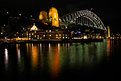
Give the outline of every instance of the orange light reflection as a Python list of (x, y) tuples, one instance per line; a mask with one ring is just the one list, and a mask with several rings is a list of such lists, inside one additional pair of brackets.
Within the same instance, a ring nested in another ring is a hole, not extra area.
[(32, 57), (31, 55), (33, 69), (36, 69), (38, 62), (38, 57), (39, 53), (38, 55), (39, 51), (37, 45), (32, 45)]
[(54, 53), (53, 60), (54, 58), (53, 63), (52, 73), (53, 77), (57, 77), (59, 75), (60, 65), (60, 44), (59, 44), (55, 46), (54, 49)]
[(110, 38), (108, 41), (108, 52), (107, 56), (110, 56), (110, 45), (111, 47), (110, 42)]
[(20, 56), (21, 58), (20, 53), (20, 44), (16, 44), (17, 52), (18, 59), (18, 63), (20, 63), (20, 58), (21, 60)]

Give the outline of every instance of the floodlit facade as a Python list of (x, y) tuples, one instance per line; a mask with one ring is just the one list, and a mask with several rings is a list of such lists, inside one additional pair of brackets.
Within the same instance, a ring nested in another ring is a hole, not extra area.
[(39, 16), (39, 20), (44, 21), (42, 22), (46, 22), (48, 17), (47, 16), (47, 12), (45, 11), (41, 11)]
[(59, 23), (58, 12), (56, 8), (52, 7), (51, 9), (50, 7), (49, 14), (49, 21), (53, 22), (52, 23), (52, 27), (53, 26), (59, 27)]
[(54, 40), (59, 39), (57, 40), (69, 39), (70, 37), (69, 32), (65, 31), (61, 29), (40, 29), (36, 31), (35, 30), (31, 31), (27, 31), (25, 35), (24, 33), (25, 37), (27, 37), (29, 40), (34, 39), (40, 39), (43, 40), (41, 39), (46, 40), (50, 40), (48, 39)]
[(38, 29), (35, 25), (35, 23), (34, 23), (30, 30), (31, 31), (37, 31)]

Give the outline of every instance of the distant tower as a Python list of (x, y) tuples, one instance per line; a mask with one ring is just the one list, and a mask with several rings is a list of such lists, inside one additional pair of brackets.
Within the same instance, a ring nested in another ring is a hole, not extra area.
[(56, 8), (52, 7), (51, 9), (50, 7), (49, 14), (49, 21), (53, 22), (52, 23), (52, 27), (53, 26), (59, 27), (59, 23), (58, 12)]
[(107, 29), (108, 27), (108, 38), (110, 38), (110, 27), (108, 25)]

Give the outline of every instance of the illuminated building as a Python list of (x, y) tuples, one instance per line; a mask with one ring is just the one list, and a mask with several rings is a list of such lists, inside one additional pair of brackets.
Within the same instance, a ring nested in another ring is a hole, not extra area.
[(54, 27), (43, 25), (45, 26), (41, 26), (39, 27), (38, 25), (38, 29), (35, 25), (35, 23), (29, 30), (23, 33), (20, 34), (22, 35), (18, 37), (29, 39), (28, 40), (38, 39), (36, 40), (57, 40), (55, 39), (59, 40), (68, 39), (70, 38), (70, 34), (68, 30), (63, 29), (59, 28), (52, 28)]
[(37, 31), (39, 29), (35, 26), (35, 22), (34, 24), (31, 28), (30, 31)]
[(52, 7), (51, 9), (50, 7), (49, 13), (49, 17), (47, 16), (47, 12), (45, 11), (41, 11), (39, 17), (39, 19), (43, 24), (48, 25), (48, 23), (51, 23), (52, 26), (59, 27), (59, 21), (58, 12), (56, 8)]
[(50, 30), (46, 29), (40, 29), (36, 31), (35, 30), (33, 31), (28, 31), (28, 34), (26, 34), (29, 40), (30, 39), (68, 39), (69, 37), (69, 33), (66, 31), (64, 31), (60, 29), (55, 29), (57, 30), (53, 29)]
[(56, 8), (52, 7), (51, 9), (50, 7), (49, 14), (49, 19), (52, 23), (52, 27), (53, 26), (59, 27), (59, 23), (58, 12)]
[[(51, 9), (50, 7), (49, 14), (49, 18), (48, 20), (47, 12), (45, 11), (41, 11), (39, 17), (39, 19), (41, 22), (42, 23), (45, 25), (43, 27), (41, 23), (41, 27), (39, 23), (39, 25), (38, 29), (35, 25), (34, 23), (33, 27), (30, 28), (30, 30), (26, 31), (26, 35), (25, 33), (26, 37), (30, 40), (35, 39), (42, 39), (40, 40), (44, 39), (51, 40), (49, 39), (53, 40), (58, 39), (58, 40), (63, 39), (69, 39), (70, 38), (70, 34), (69, 34), (68, 30), (63, 29), (59, 28), (59, 21), (58, 14), (58, 12), (56, 8), (52, 7)], [(50, 24), (51, 22), (51, 26), (46, 26), (46, 25)], [(58, 27), (58, 28), (53, 28), (52, 26), (57, 27)]]
[(41, 11), (39, 16), (39, 20), (43, 21), (41, 22), (46, 22), (48, 17), (47, 16), (47, 12), (45, 11)]

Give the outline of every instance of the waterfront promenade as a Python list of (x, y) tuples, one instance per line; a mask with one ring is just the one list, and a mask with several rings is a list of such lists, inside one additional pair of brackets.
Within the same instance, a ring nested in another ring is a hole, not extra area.
[(104, 40), (102, 39), (73, 39), (69, 40), (57, 39), (42, 39), (40, 40), (35, 39), (31, 40), (0, 40), (0, 44), (4, 44), (15, 43), (40, 43), (38, 42), (47, 43), (51, 43), (64, 42), (102, 42)]

